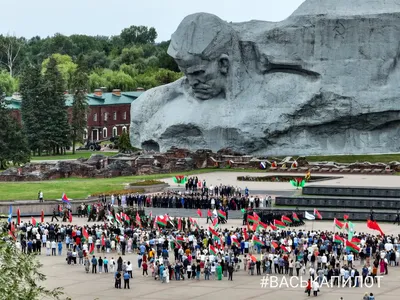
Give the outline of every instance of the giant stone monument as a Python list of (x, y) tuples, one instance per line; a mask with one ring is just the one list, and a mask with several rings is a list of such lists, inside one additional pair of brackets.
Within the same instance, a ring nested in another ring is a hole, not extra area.
[(210, 149), (216, 151), (222, 148), (230, 148), (244, 153), (255, 154), (303, 155), (318, 154), (399, 152), (400, 130), (400, 0), (306, 0), (289, 18), (281, 22), (252, 21), (243, 23), (228, 23), (211, 14), (200, 13), (187, 16), (172, 36), (168, 54), (174, 58), (185, 76), (173, 83), (148, 90), (132, 103), (130, 136), (133, 145), (145, 149), (164, 151), (173, 146), (193, 149)]

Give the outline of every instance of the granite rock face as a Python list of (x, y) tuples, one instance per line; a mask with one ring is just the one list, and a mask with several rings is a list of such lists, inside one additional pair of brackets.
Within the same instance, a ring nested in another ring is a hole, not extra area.
[(242, 23), (228, 23), (215, 16), (203, 13), (191, 15), (185, 18), (172, 37), (169, 53), (177, 62), (185, 76), (176, 82), (149, 90), (131, 104), (131, 142), (133, 146), (162, 152), (173, 146), (191, 149), (210, 149), (214, 151), (226, 148), (243, 153), (265, 155), (295, 155), (358, 153), (379, 153), (398, 152), (400, 148), (400, 32), (400, 0), (307, 0), (286, 20), (276, 23), (260, 21), (253, 21)]

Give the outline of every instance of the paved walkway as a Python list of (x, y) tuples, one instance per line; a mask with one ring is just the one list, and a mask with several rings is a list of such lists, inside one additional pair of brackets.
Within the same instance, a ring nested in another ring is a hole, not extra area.
[[(260, 276), (250, 276), (242, 270), (234, 274), (232, 283), (225, 278), (221, 281), (207, 281), (203, 278), (199, 281), (186, 280), (182, 281), (172, 281), (168, 284), (164, 284), (149, 277), (142, 277), (136, 265), (137, 256), (133, 254), (123, 256), (124, 260), (131, 261), (134, 267), (133, 274), (134, 278), (130, 282), (131, 290), (115, 290), (113, 274), (86, 274), (83, 266), (66, 265), (65, 252), (62, 256), (47, 257), (42, 254), (39, 258), (43, 264), (42, 271), (47, 275), (46, 288), (53, 288), (62, 286), (67, 296), (73, 299), (86, 300), (127, 299), (152, 300), (175, 299), (194, 299), (215, 298), (223, 300), (230, 299), (246, 300), (263, 298), (288, 300), (293, 299), (305, 300), (310, 298), (305, 295), (303, 288), (291, 288), (287, 287), (277, 288), (260, 288)], [(400, 274), (400, 267), (389, 267), (389, 275), (384, 277), (380, 288), (376, 287), (372, 289), (362, 288), (321, 288), (320, 298), (326, 300), (339, 300), (342, 296), (344, 300), (360, 300), (365, 292), (373, 292), (378, 300), (398, 300), (400, 289), (398, 282)], [(323, 230), (333, 229), (332, 222), (316, 221), (313, 227)], [(382, 224), (382, 229), (388, 233), (400, 233), (400, 227), (388, 224)], [(240, 220), (230, 220), (227, 225), (220, 225), (224, 227), (235, 227), (241, 225)], [(356, 231), (364, 231), (368, 230), (363, 223), (356, 223)], [(75, 218), (73, 222), (82, 225), (86, 223), (84, 219)], [(199, 219), (200, 226), (206, 226), (205, 219)], [(308, 223), (304, 229), (311, 230), (312, 224)], [(114, 254), (107, 254), (107, 258), (118, 257)]]

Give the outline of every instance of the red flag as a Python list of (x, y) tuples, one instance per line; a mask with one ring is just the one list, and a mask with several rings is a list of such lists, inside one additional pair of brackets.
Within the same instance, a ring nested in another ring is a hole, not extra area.
[(382, 236), (384, 236), (385, 235), (381, 229), (379, 225), (376, 221), (367, 220), (367, 227), (370, 229), (374, 230), (379, 231)]
[(202, 210), (201, 212), (200, 208), (198, 208), (197, 211), (198, 216), (201, 217), (202, 217)]
[(104, 246), (105, 246), (105, 238), (103, 234), (101, 240), (101, 245)]
[(256, 212), (253, 212), (253, 217), (254, 217), (258, 220), (260, 220), (260, 218)]
[(255, 263), (257, 262), (257, 258), (253, 255), (250, 255), (250, 259)]
[(268, 225), (270, 226), (272, 230), (276, 231), (277, 230), (277, 226), (275, 226), (275, 225), (271, 223), (271, 224)]
[(317, 209), (314, 209), (314, 214), (317, 218), (321, 220), (322, 218), (322, 216)]
[(18, 207), (17, 212), (17, 224), (19, 225), (21, 222), (20, 210)]
[(344, 220), (348, 220), (349, 217), (346, 213), (343, 217)]
[(212, 222), (213, 227), (215, 227), (216, 226), (218, 222), (218, 218), (214, 218), (214, 220)]
[(212, 216), (212, 211), (211, 213), (210, 209), (208, 209), (207, 216), (211, 218)]
[(210, 227), (209, 226), (209, 230), (210, 232), (213, 236), (218, 238), (219, 240), (219, 236), (218, 232), (217, 232), (213, 229)]
[(178, 218), (178, 230), (181, 231), (182, 229), (182, 222), (181, 218)]
[(31, 222), (33, 226), (36, 226), (37, 224), (37, 222), (35, 218), (33, 217), (31, 217)]
[(44, 210), (41, 210), (41, 223), (44, 223)]
[(271, 244), (275, 249), (279, 247), (279, 245), (274, 241), (272, 241)]
[(281, 245), (281, 248), (284, 252), (289, 253), (290, 251), (283, 245)]
[(72, 214), (70, 210), (69, 215), (69, 221), (71, 224), (72, 220)]

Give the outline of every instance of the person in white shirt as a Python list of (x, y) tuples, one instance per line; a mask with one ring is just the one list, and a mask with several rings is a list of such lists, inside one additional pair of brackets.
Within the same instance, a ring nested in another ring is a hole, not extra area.
[(46, 256), (50, 256), (51, 250), (51, 242), (47, 240), (46, 243)]
[(319, 283), (316, 281), (312, 281), (312, 283), (313, 295), (316, 296), (318, 295), (319, 287)]
[(56, 249), (57, 245), (55, 241), (52, 241), (51, 245), (52, 251), (52, 256), (56, 256)]

